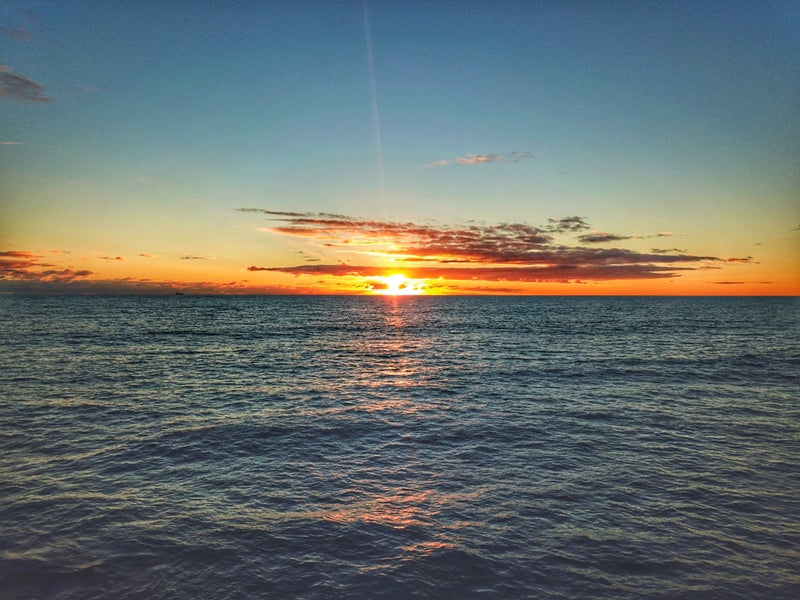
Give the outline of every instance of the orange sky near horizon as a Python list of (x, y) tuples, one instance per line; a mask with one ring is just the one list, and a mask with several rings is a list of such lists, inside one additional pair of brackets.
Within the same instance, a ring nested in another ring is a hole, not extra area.
[(261, 209), (239, 209), (239, 213), (255, 213), (273, 223), (271, 228), (250, 224), (251, 234), (284, 245), (274, 253), (287, 255), (286, 266), (242, 265), (234, 256), (181, 254), (178, 258), (147, 254), (91, 256), (89, 252), (55, 250), (40, 252), (0, 251), (0, 272), (4, 274), (5, 292), (44, 293), (266, 294), (529, 295), (800, 295), (800, 283), (796, 273), (765, 265), (749, 256), (731, 257), (692, 254), (676, 249), (651, 248), (643, 251), (620, 248), (621, 241), (650, 245), (677, 237), (668, 232), (634, 236), (596, 232), (582, 217), (550, 218), (545, 225), (512, 224), (449, 226), (355, 219), (341, 215), (278, 212)]

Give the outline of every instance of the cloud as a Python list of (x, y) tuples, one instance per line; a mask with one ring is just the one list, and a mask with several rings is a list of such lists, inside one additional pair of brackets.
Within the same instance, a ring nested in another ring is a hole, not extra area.
[(98, 259), (108, 261), (122, 261), (125, 259), (121, 256), (117, 256), (113, 257), (109, 256), (99, 256)]
[(429, 260), (444, 262), (455, 262), (526, 261), (531, 257), (531, 253), (548, 245), (552, 240), (551, 234), (540, 228), (524, 224), (509, 223), (484, 226), (474, 225), (458, 228), (446, 228), (428, 225), (357, 219), (335, 215), (303, 215), (274, 219), (285, 224), (264, 229), (271, 233), (315, 240), (330, 248), (346, 248), (354, 251), (359, 250), (400, 257), (410, 261)]
[[(664, 266), (641, 264), (613, 265), (589, 265), (550, 265), (521, 267), (513, 266), (459, 267), (440, 267), (402, 268), (403, 274), (409, 279), (442, 279), (454, 281), (552, 282), (568, 282), (581, 279), (596, 280), (639, 279), (650, 279), (674, 277), (678, 271), (693, 270), (686, 267)], [(280, 272), (295, 275), (370, 277), (386, 276), (387, 272), (398, 269), (378, 266), (334, 264), (325, 265), (304, 265), (284, 267), (269, 267), (251, 266), (246, 269), (251, 272)]]
[(433, 162), (426, 165), (425, 166), (426, 168), (430, 168), (446, 166), (453, 164), (453, 162), (449, 160), (441, 159), (443, 160), (438, 160)]
[(575, 232), (585, 230), (590, 227), (583, 217), (575, 216), (570, 216), (572, 217), (552, 218), (548, 218), (548, 230), (558, 232)]
[(34, 13), (29, 11), (19, 12), (15, 11), (16, 14), (9, 15), (4, 26), (0, 30), (0, 35), (13, 40), (27, 42), (32, 42), (33, 36), (29, 30), (30, 26), (35, 26), (39, 20)]
[(22, 101), (50, 102), (50, 99), (43, 94), (44, 86), (29, 79), (23, 76), (12, 73), (12, 69), (5, 65), (0, 65), (0, 95)]
[(179, 281), (153, 281), (146, 279), (123, 278), (115, 279), (93, 279), (77, 278), (82, 271), (75, 271), (73, 278), (47, 279), (36, 278), (28, 279), (4, 279), (0, 276), (0, 293), (29, 294), (108, 294), (119, 295), (123, 294), (172, 295), (176, 293), (206, 295), (283, 294), (312, 293), (320, 293), (320, 288), (277, 285), (255, 285), (245, 280), (222, 282), (199, 281), (195, 282)]
[(653, 248), (650, 252), (657, 254), (672, 254), (676, 253), (681, 254), (687, 253), (685, 249), (674, 248), (668, 249), (659, 249)]
[[(273, 224), (260, 230), (273, 234), (303, 239), (328, 254), (335, 253), (348, 255), (348, 261), (284, 266), (261, 266), (253, 263), (247, 270), (251, 272), (279, 272), (294, 275), (373, 278), (383, 276), (400, 269), (407, 278), (432, 280), (532, 282), (559, 281), (581, 282), (623, 279), (659, 279), (679, 276), (682, 272), (713, 268), (730, 262), (751, 263), (752, 257), (728, 259), (704, 255), (693, 255), (679, 249), (642, 252), (619, 247), (591, 247), (562, 244), (559, 239), (560, 234), (584, 231), (590, 227), (585, 218), (577, 216), (550, 218), (541, 227), (525, 223), (471, 224), (453, 226), (361, 219), (328, 213), (280, 212), (261, 209), (238, 209), (243, 212), (258, 213), (268, 216)], [(635, 237), (596, 232), (578, 236), (579, 241), (591, 243), (624, 241)], [(391, 267), (375, 265), (382, 258), (392, 260)], [(351, 260), (354, 255), (364, 260)]]
[[(631, 239), (643, 239), (654, 238), (671, 237), (675, 234), (671, 232), (661, 232), (650, 235), (629, 235), (615, 234), (603, 232), (593, 232), (591, 233), (578, 236), (578, 240), (584, 243), (603, 243), (628, 240)], [(657, 253), (661, 251), (656, 250), (652, 251)]]
[(148, 279), (123, 278), (99, 279), (95, 273), (87, 269), (76, 269), (70, 265), (58, 265), (45, 261), (44, 256), (51, 256), (53, 260), (64, 259), (69, 253), (65, 251), (34, 252), (21, 250), (0, 250), (0, 293), (37, 294), (173, 294), (177, 292), (196, 294), (269, 294), (320, 293), (319, 289), (312, 286), (259, 285), (245, 279), (226, 282), (153, 281)]
[(513, 287), (504, 287), (482, 286), (474, 286), (470, 287), (459, 287), (454, 289), (459, 292), (467, 292), (481, 294), (489, 293), (500, 294), (515, 294), (523, 292), (525, 288)]
[(489, 163), (502, 161), (503, 157), (499, 154), (487, 154), (481, 155), (469, 154), (465, 157), (460, 157), (455, 161), (460, 165), (469, 165)]
[[(43, 261), (43, 254), (29, 251), (8, 250), (0, 252), (0, 293), (75, 293), (79, 294), (112, 293), (167, 293), (187, 289), (199, 293), (229, 293), (233, 290), (248, 289), (240, 282), (225, 284), (203, 282), (197, 283), (175, 282), (157, 282), (124, 278), (104, 280), (86, 279), (96, 274), (87, 269), (75, 269), (71, 267), (62, 267)], [(280, 293), (282, 291), (264, 287), (265, 293)]]
[(341, 219), (346, 220), (350, 218), (340, 214), (321, 212), (318, 213), (308, 212), (303, 213), (299, 212), (294, 212), (278, 211), (256, 208), (237, 208), (236, 211), (240, 212), (266, 214), (264, 215), (297, 218), (320, 218)]
[(15, 27), (13, 26), (7, 26), (0, 29), (0, 33), (4, 36), (13, 39), (28, 42), (32, 41), (32, 35), (27, 30), (20, 26)]
[(529, 151), (514, 151), (505, 153), (473, 154), (469, 154), (452, 160), (446, 159), (436, 160), (424, 166), (427, 168), (441, 167), (455, 165), (472, 165), (492, 163), (496, 162), (509, 163), (513, 164), (519, 162), (520, 160), (533, 157)]
[(730, 257), (725, 259), (726, 262), (737, 263), (750, 263), (754, 261), (753, 257), (747, 256), (749, 257)]
[(741, 281), (714, 281), (709, 283), (716, 285), (745, 285), (754, 283), (762, 285), (768, 285), (774, 283), (770, 281), (749, 282)]
[(182, 260), (201, 260), (205, 259), (205, 257), (199, 256), (187, 255), (183, 255), (179, 257)]
[(599, 232), (578, 236), (578, 240), (584, 243), (603, 243), (627, 240), (632, 238), (632, 236), (614, 234)]
[(10, 251), (0, 251), (0, 282), (9, 281), (17, 281), (64, 282), (86, 277), (93, 273), (88, 270), (76, 270), (72, 268), (58, 268), (54, 264), (42, 261), (42, 254), (25, 251)]
[(0, 279), (25, 275), (29, 269), (36, 265), (40, 256), (31, 252), (21, 251), (0, 251)]
[(86, 277), (92, 274), (93, 272), (85, 269), (83, 270), (61, 269), (50, 269), (39, 272), (40, 279), (56, 279), (60, 281), (67, 280), (71, 280), (75, 278)]
[(0, 146), (11, 146), (22, 145), (24, 144), (20, 141), (16, 141), (9, 140), (5, 141), (0, 141)]

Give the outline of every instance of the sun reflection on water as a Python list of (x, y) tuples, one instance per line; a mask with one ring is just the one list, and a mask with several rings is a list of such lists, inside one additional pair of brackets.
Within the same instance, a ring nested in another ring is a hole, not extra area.
[(381, 524), (400, 529), (416, 525), (426, 525), (428, 511), (423, 511), (421, 504), (429, 501), (432, 491), (426, 490), (418, 493), (405, 493), (399, 492), (393, 495), (382, 495), (349, 505), (341, 509), (327, 514), (325, 519), (339, 523), (353, 523), (357, 522)]

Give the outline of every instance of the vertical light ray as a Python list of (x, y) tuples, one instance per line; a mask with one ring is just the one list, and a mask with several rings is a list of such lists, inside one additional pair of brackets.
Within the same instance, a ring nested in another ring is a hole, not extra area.
[(379, 183), (379, 190), (381, 203), (384, 213), (386, 209), (386, 194), (382, 151), (381, 130), (376, 88), (376, 82), (373, 53), (370, 25), (367, 2), (364, 0), (363, 7), (365, 31), (366, 53), (370, 84), (371, 102), (377, 162)]

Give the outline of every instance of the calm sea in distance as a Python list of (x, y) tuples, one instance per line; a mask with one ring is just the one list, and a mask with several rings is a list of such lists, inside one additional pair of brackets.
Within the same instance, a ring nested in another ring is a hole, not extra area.
[(1, 296), (0, 318), (0, 598), (111, 598), (368, 598), (800, 598), (800, 302), (797, 298), (503, 297), (39, 297)]

